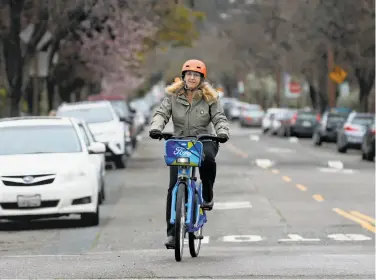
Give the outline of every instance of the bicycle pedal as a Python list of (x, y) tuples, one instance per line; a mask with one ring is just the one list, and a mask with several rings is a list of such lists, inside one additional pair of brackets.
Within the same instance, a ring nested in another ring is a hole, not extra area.
[(212, 209), (212, 207), (202, 207), (200, 208), (206, 211), (211, 211)]
[(175, 246), (173, 245), (165, 245), (166, 247), (166, 249), (175, 249)]
[(204, 239), (204, 236), (200, 235), (199, 236), (195, 236), (195, 239), (200, 239), (200, 240)]

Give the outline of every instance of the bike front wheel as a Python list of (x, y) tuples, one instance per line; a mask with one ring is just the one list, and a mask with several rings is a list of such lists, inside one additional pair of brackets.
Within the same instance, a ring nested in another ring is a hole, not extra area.
[[(190, 253), (192, 257), (197, 257), (199, 254), (200, 249), (201, 245), (201, 238), (203, 229), (202, 225), (197, 232), (190, 232), (188, 236), (188, 241)], [(195, 208), (194, 211), (195, 224), (199, 224), (198, 223), (200, 217), (200, 213), (201, 212), (197, 213), (197, 207), (199, 203), (199, 201), (198, 194), (195, 194), (194, 198), (194, 202), (193, 204)], [(200, 207), (199, 210), (200, 212)]]
[(176, 203), (176, 208), (175, 231), (175, 258), (177, 262), (181, 261), (183, 254), (184, 245), (185, 229), (186, 229), (185, 224), (186, 217), (185, 196), (185, 188), (186, 188), (184, 183), (180, 183), (178, 187)]

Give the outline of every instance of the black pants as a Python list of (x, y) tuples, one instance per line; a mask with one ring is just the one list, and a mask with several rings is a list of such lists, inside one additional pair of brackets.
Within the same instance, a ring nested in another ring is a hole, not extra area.
[[(215, 182), (216, 174), (216, 163), (215, 158), (218, 152), (219, 147), (218, 143), (209, 141), (207, 142), (203, 142), (203, 148), (205, 157), (199, 168), (200, 178), (203, 185), (202, 194), (204, 201), (209, 202), (213, 199), (213, 187)], [(178, 166), (170, 166), (170, 179), (167, 197), (166, 213), (167, 233), (168, 236), (174, 235), (174, 225), (170, 224), (171, 208), (172, 195), (172, 191), (177, 181)]]

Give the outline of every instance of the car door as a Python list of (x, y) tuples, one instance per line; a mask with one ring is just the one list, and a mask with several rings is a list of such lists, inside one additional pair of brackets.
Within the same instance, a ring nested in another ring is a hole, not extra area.
[[(105, 154), (93, 154), (94, 157), (95, 155), (97, 160), (98, 160), (100, 168), (100, 171), (103, 178), (104, 178), (105, 174)], [(87, 136), (90, 143), (90, 144), (96, 142), (94, 136), (91, 131), (86, 122), (83, 122), (83, 128), (85, 129), (86, 133)]]
[[(98, 179), (100, 179), (101, 175), (101, 156), (104, 156), (101, 154), (90, 154), (89, 156), (90, 160), (95, 167), (96, 170), (98, 175)], [(89, 141), (91, 140), (88, 134), (88, 132), (84, 125), (81, 123), (78, 125), (81, 133), (84, 139), (86, 146), (89, 147), (93, 141)]]

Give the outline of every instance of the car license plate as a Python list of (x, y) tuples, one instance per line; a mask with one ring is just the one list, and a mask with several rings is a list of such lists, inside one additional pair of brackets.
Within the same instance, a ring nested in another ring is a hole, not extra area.
[(304, 121), (303, 124), (304, 127), (311, 127), (311, 123), (306, 121)]
[(30, 196), (18, 196), (18, 202), (17, 200), (18, 206), (18, 207), (22, 208), (35, 207), (40, 207), (41, 205), (41, 196), (39, 195), (34, 195)]

